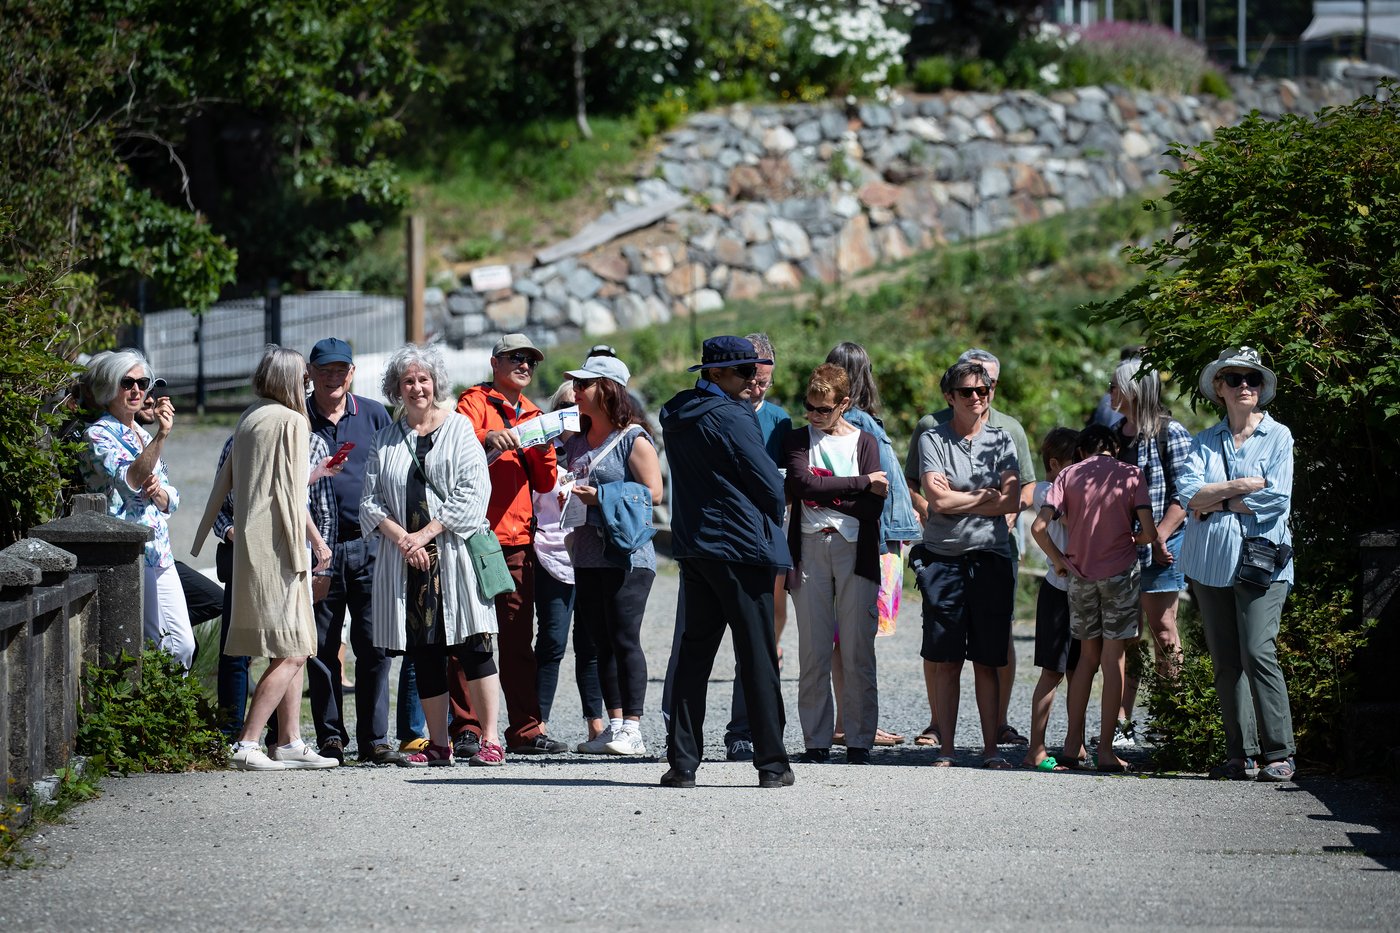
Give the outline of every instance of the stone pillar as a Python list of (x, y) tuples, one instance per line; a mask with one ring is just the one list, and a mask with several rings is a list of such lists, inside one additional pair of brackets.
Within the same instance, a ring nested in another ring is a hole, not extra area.
[(29, 754), (31, 729), (29, 697), (34, 678), (29, 666), (31, 637), (29, 592), (41, 579), (41, 570), (25, 561), (0, 555), (0, 799), (12, 793), (10, 787), (25, 788), (32, 777)]
[[(143, 646), (144, 548), (154, 531), (141, 525), (117, 519), (103, 513), (77, 512), (66, 518), (58, 519), (30, 529), (30, 537), (51, 543), (74, 555), (78, 571), (95, 575), (98, 581), (98, 610), (95, 621), (96, 628), (97, 660), (105, 664), (124, 650), (139, 659)], [(139, 663), (132, 674), (139, 681)]]

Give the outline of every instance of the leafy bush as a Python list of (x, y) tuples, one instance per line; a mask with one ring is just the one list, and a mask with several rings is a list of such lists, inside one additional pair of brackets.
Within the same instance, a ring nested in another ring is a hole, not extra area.
[(111, 668), (91, 666), (84, 677), (84, 699), (77, 736), (79, 751), (92, 757), (100, 767), (124, 775), (136, 771), (168, 772), (217, 769), (227, 764), (226, 739), (218, 729), (218, 711), (194, 677), (186, 677), (183, 669), (171, 656), (150, 646), (142, 653), (140, 683), (133, 684), (131, 675), (137, 660), (124, 651)]
[(909, 40), (909, 23), (918, 4), (902, 0), (844, 0), (768, 0), (785, 20), (783, 39), (785, 54), (782, 67), (773, 72), (783, 94), (807, 101), (823, 96), (868, 93), (890, 84), (903, 73), (892, 74), (892, 70), (902, 68), (902, 53)]
[(954, 64), (948, 56), (933, 56), (919, 61), (915, 66), (913, 73), (913, 82), (916, 89), (922, 92), (936, 92), (952, 87), (954, 80)]
[(1233, 95), (1233, 90), (1223, 75), (1214, 68), (1208, 68), (1201, 73), (1198, 88), (1200, 93), (1211, 95), (1221, 99), (1230, 99)]
[(1122, 21), (1098, 23), (1085, 29), (1080, 40), (1065, 51), (1064, 62), (1067, 69), (1098, 78), (1094, 83), (1114, 83), (1163, 92), (1189, 93), (1196, 89), (1204, 73), (1211, 70), (1202, 46), (1164, 27)]
[(1366, 638), (1354, 595), (1360, 591), (1355, 540), (1360, 531), (1400, 521), (1400, 492), (1381, 465), (1400, 461), (1400, 260), (1395, 250), (1400, 227), (1400, 105), (1388, 84), (1383, 101), (1371, 96), (1307, 119), (1293, 115), (1267, 121), (1256, 113), (1195, 148), (1173, 147), (1184, 168), (1166, 173), (1174, 187), (1152, 208), (1171, 206), (1180, 222), (1172, 237), (1129, 252), (1131, 261), (1147, 270), (1143, 281), (1100, 309), (1098, 320), (1142, 327), (1148, 335), (1145, 357), (1156, 369), (1194, 376), (1226, 346), (1247, 345), (1258, 349), (1279, 377), (1279, 392), (1269, 409), (1296, 438), (1292, 508), (1298, 586), (1284, 607), (1280, 644), (1299, 740), (1311, 755), (1329, 755), (1338, 712), (1352, 690), (1346, 674)]
[(991, 92), (1000, 90), (1006, 86), (1006, 78), (993, 62), (978, 59), (962, 62), (955, 71), (954, 86), (959, 90)]

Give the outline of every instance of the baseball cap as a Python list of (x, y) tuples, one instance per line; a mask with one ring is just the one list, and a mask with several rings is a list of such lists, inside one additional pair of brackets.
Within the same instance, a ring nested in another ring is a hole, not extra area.
[(309, 363), (313, 365), (324, 365), (334, 363), (344, 363), (353, 365), (353, 357), (350, 345), (344, 340), (334, 337), (328, 337), (317, 342), (313, 347), (309, 357)]
[(528, 336), (520, 333), (505, 334), (496, 344), (492, 352), (493, 357), (518, 351), (532, 352), (537, 360), (543, 360), (544, 354), (533, 343)]
[(579, 369), (568, 371), (564, 375), (573, 379), (595, 379), (599, 378), (608, 379), (623, 387), (627, 386), (630, 379), (630, 372), (627, 366), (620, 360), (614, 357), (606, 356), (590, 356)]

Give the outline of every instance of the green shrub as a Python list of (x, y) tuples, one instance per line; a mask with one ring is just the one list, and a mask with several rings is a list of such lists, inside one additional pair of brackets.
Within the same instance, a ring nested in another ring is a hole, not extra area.
[(90, 667), (84, 678), (84, 700), (77, 737), (79, 751), (92, 757), (98, 767), (124, 775), (133, 772), (168, 772), (217, 769), (227, 765), (227, 742), (218, 728), (218, 710), (202, 689), (198, 677), (186, 677), (183, 669), (171, 656), (151, 646), (142, 653), (140, 682), (133, 684), (131, 675), (137, 660), (124, 651), (111, 667)]
[(962, 62), (957, 68), (953, 86), (960, 90), (990, 92), (998, 91), (1005, 87), (1006, 78), (995, 64), (987, 60), (976, 59)]
[(1208, 68), (1201, 73), (1197, 89), (1200, 93), (1214, 96), (1221, 99), (1230, 99), (1233, 95), (1233, 90), (1223, 75), (1217, 70), (1213, 68)]
[(933, 56), (919, 61), (915, 66), (913, 74), (913, 82), (916, 89), (922, 92), (937, 92), (952, 87), (954, 82), (954, 68), (952, 60), (946, 56)]

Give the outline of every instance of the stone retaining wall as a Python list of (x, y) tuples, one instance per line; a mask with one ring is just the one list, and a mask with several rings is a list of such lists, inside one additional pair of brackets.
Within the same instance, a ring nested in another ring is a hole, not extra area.
[(483, 346), (504, 332), (526, 331), (541, 345), (646, 326), (814, 281), (831, 283), (944, 243), (989, 234), (1145, 188), (1178, 162), (1166, 154), (1171, 142), (1198, 143), (1255, 108), (1267, 116), (1313, 112), (1375, 90), (1371, 86), (1285, 81), (1236, 82), (1234, 99), (1162, 95), (1116, 88), (1086, 88), (1043, 95), (1027, 92), (941, 94), (887, 105), (874, 102), (744, 106), (700, 114), (663, 138), (635, 184), (620, 192), (611, 213), (619, 213), (678, 191), (690, 195), (691, 207), (675, 211), (657, 227), (633, 233), (584, 255), (540, 266), (516, 265), (512, 288), (481, 294), (467, 286), (445, 295), (444, 328), (450, 342)]

